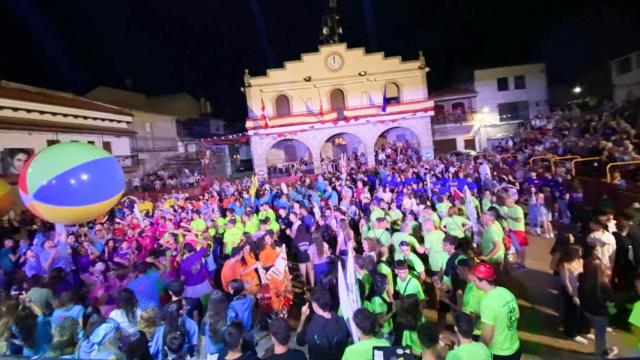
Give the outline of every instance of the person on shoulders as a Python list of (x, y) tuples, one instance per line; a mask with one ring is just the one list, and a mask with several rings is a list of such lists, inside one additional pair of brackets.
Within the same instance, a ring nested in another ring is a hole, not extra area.
[(369, 360), (373, 359), (373, 347), (381, 347), (390, 346), (390, 343), (385, 339), (375, 337), (378, 326), (378, 320), (375, 314), (363, 308), (354, 311), (353, 320), (356, 325), (360, 341), (347, 347), (342, 357), (342, 360)]
[(290, 349), (289, 344), (291, 337), (291, 333), (292, 329), (286, 319), (279, 317), (274, 317), (269, 324), (269, 329), (271, 340), (274, 346), (274, 354), (264, 359), (267, 360), (307, 360), (307, 358), (303, 351), (296, 349)]

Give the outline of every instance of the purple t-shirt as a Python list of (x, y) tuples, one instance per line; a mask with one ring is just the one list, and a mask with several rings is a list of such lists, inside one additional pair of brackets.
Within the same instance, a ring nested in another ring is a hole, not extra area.
[(193, 286), (198, 285), (208, 280), (208, 274), (205, 266), (203, 262), (203, 259), (206, 253), (205, 247), (192, 254), (187, 257), (181, 262), (179, 272), (180, 277), (184, 277), (184, 286)]

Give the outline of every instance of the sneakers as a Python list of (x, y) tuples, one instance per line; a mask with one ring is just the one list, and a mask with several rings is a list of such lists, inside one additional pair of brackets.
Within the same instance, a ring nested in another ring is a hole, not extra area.
[(588, 341), (584, 338), (580, 336), (577, 336), (572, 339), (572, 340), (577, 343), (585, 345), (588, 344)]
[(605, 350), (603, 354), (604, 358), (609, 359), (613, 358), (618, 354), (618, 350), (617, 347), (612, 346)]

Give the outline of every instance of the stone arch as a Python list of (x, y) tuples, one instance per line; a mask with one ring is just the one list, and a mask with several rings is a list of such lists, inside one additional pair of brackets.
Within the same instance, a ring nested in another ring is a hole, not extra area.
[(265, 162), (268, 178), (274, 178), (285, 177), (294, 175), (299, 172), (306, 173), (313, 173), (313, 159), (312, 148), (305, 142), (300, 139), (294, 138), (279, 139), (270, 144), (265, 144)]
[(325, 164), (335, 164), (340, 159), (342, 154), (346, 154), (351, 162), (355, 162), (359, 164), (367, 163), (367, 155), (369, 152), (369, 144), (364, 139), (350, 131), (352, 129), (340, 129), (329, 133), (325, 133), (316, 143), (317, 148), (317, 158), (320, 159), (318, 165)]
[(410, 128), (402, 126), (389, 126), (378, 133), (378, 134), (375, 138), (375, 147), (376, 149), (381, 146), (388, 141), (398, 141), (407, 142), (416, 147), (420, 149), (421, 148), (421, 144), (419, 136), (412, 130)]

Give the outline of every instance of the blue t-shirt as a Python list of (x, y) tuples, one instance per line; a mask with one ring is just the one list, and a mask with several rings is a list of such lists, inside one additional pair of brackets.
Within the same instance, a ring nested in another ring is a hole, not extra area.
[(152, 307), (160, 308), (160, 294), (162, 287), (162, 283), (160, 273), (156, 270), (150, 270), (146, 274), (140, 275), (135, 279), (129, 282), (127, 287), (135, 293), (139, 307), (143, 311)]
[(253, 322), (252, 318), (254, 301), (252, 297), (248, 295), (244, 295), (235, 298), (234, 300), (230, 302), (228, 307), (227, 314), (227, 323), (230, 323), (238, 319), (243, 325), (246, 330), (252, 330)]
[(74, 305), (69, 307), (56, 309), (52, 314), (51, 318), (51, 322), (53, 326), (58, 326), (68, 317), (74, 318), (80, 322), (81, 319), (84, 313), (84, 307), (80, 305)]
[(13, 271), (15, 268), (15, 264), (13, 260), (9, 256), (13, 254), (13, 252), (11, 248), (3, 248), (1, 249), (0, 250), (0, 266), (4, 271), (9, 272)]

